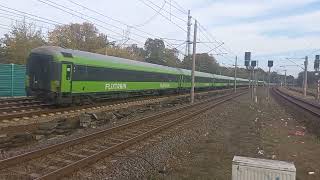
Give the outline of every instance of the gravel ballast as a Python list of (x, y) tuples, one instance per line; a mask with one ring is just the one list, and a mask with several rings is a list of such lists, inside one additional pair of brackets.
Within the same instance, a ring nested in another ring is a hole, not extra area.
[[(235, 99), (220, 105), (198, 116), (195, 119), (186, 121), (182, 124), (174, 127), (169, 130), (119, 153), (104, 159), (91, 166), (82, 169), (65, 179), (85, 179), (89, 178), (96, 179), (171, 179), (175, 180), (186, 179), (230, 179), (232, 159), (234, 155), (286, 161), (291, 161), (295, 163), (297, 170), (297, 180), (310, 179), (319, 179), (320, 155), (318, 149), (320, 149), (319, 138), (306, 126), (304, 116), (298, 116), (294, 114), (280, 103), (273, 98), (267, 101), (265, 88), (258, 91), (258, 104), (253, 103), (249, 98), (248, 94)], [(291, 132), (302, 131), (306, 133), (302, 136), (298, 136)]]

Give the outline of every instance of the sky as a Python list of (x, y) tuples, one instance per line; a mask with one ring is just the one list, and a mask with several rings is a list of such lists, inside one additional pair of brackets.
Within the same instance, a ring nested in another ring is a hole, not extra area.
[[(252, 59), (259, 61), (259, 66), (267, 71), (267, 60), (274, 60), (273, 70), (283, 74), (286, 68), (288, 74), (296, 76), (302, 70), (299, 66), (303, 64), (305, 55), (309, 57), (309, 70), (313, 70), (314, 55), (320, 54), (320, 0), (116, 0), (11, 0), (0, 0), (0, 36), (8, 32), (8, 28), (25, 17), (26, 21), (34, 23), (37, 27), (42, 29), (44, 36), (58, 24), (90, 22), (96, 25), (100, 32), (106, 33), (111, 40), (123, 45), (135, 43), (142, 47), (147, 37), (165, 38), (168, 47), (176, 47), (180, 50), (181, 54), (185, 54), (185, 46), (187, 23), (187, 10), (191, 10), (192, 24), (196, 18), (198, 22), (197, 36), (197, 52), (209, 52), (214, 54), (219, 63), (226, 66), (231, 66), (234, 62), (235, 56), (238, 56), (238, 64), (243, 67), (244, 61), (244, 52), (248, 51), (252, 52)], [(193, 25), (192, 27), (191, 38), (193, 38)], [(21, 12), (30, 14), (21, 14)], [(293, 58), (289, 60), (285, 58)]]

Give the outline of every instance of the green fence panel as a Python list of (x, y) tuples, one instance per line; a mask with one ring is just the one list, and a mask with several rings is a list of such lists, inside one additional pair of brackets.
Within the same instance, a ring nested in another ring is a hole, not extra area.
[(24, 96), (26, 95), (25, 88), (25, 79), (26, 69), (25, 65), (7, 64), (0, 64), (0, 97), (7, 97), (20, 96)]

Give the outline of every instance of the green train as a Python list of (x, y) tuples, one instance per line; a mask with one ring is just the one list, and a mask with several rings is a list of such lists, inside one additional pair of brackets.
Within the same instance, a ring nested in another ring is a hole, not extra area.
[[(123, 98), (127, 97), (169, 93), (179, 93), (189, 91), (191, 86), (191, 71), (183, 69), (164, 66), (121, 58), (68, 49), (52, 46), (43, 46), (32, 50), (27, 61), (26, 81), (26, 87), (27, 95), (42, 98), (49, 102), (56, 104), (78, 104), (94, 102), (100, 100), (114, 98)], [(235, 78), (224, 76), (200, 72), (195, 72), (195, 86), (196, 90), (217, 88), (225, 88), (233, 85)], [(239, 78), (237, 80), (238, 86), (244, 86), (248, 84), (248, 80)]]

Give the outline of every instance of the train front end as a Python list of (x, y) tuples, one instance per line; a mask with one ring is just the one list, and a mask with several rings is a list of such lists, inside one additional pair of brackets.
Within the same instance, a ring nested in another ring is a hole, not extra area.
[(38, 49), (33, 50), (29, 56), (27, 60), (26, 75), (26, 91), (28, 96), (33, 96), (40, 99), (44, 100), (46, 102), (54, 102), (57, 98), (60, 87), (59, 77), (57, 77), (59, 71), (59, 67), (54, 60), (54, 56), (49, 53), (41, 51), (41, 48), (36, 48)]

